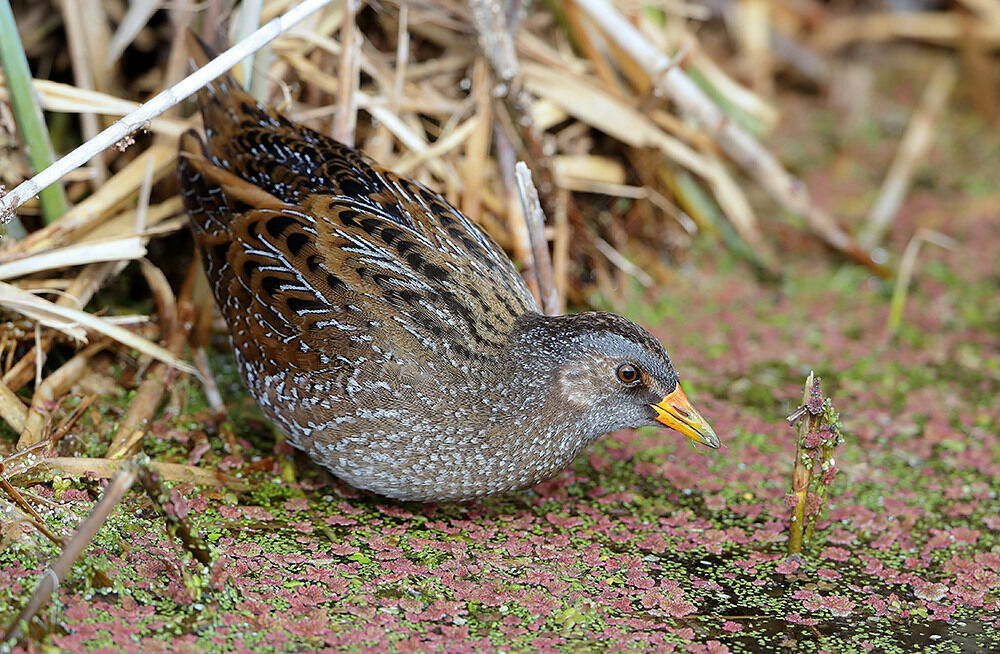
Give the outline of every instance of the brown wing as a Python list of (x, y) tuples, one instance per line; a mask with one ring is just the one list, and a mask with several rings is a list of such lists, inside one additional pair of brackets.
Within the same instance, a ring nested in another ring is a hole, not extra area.
[[(201, 144), (195, 134), (184, 135), (179, 169), (183, 197), (192, 219), (192, 225), (217, 302), (246, 360), (277, 363), (307, 370), (329, 368), (329, 355), (343, 350), (352, 333), (367, 327), (358, 312), (347, 308), (354, 300), (344, 283), (325, 266), (309, 216), (211, 163), (199, 153)], [(328, 329), (328, 325), (341, 325), (343, 329)]]
[[(443, 354), (445, 349), (467, 358), (476, 353), (492, 356), (502, 346), (517, 316), (539, 309), (507, 255), (486, 235), (435, 192), (377, 166), (358, 152), (260, 106), (225, 77), (199, 96), (208, 137), (202, 152), (196, 141), (185, 140), (181, 148), (188, 153), (180, 174), (197, 232), (211, 236), (200, 236), (210, 278), (214, 270), (229, 276), (220, 287), (230, 289), (241, 284), (247, 300), (269, 305), (260, 314), (278, 329), (313, 330), (338, 323), (335, 319), (312, 320), (334, 308), (359, 307), (379, 320), (390, 321), (425, 347)], [(185, 178), (185, 167), (199, 174), (203, 188)], [(269, 312), (282, 315), (270, 320)]]

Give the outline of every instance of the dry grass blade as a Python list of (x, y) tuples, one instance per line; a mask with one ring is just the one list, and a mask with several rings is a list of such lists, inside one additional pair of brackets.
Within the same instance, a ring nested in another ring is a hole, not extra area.
[[(539, 180), (537, 187), (543, 210), (554, 215), (556, 210), (555, 187), (551, 166), (540, 129), (532, 120), (531, 99), (525, 91), (522, 71), (514, 38), (516, 12), (508, 13), (505, 3), (494, 0), (477, 0), (470, 5), (471, 20), (476, 30), (481, 50), (486, 56), (497, 83), (492, 93), (502, 99), (503, 111), (497, 112), (509, 140)], [(508, 209), (516, 212), (517, 199), (514, 195), (514, 183), (510, 175), (504, 175), (505, 187), (511, 203)], [(500, 161), (501, 171), (506, 166), (512, 166), (514, 157), (510, 156), (507, 161)], [(524, 222), (508, 213), (508, 221)], [(543, 46), (537, 49), (544, 52), (547, 48)]]
[(19, 434), (23, 430), (28, 413), (28, 409), (24, 405), (19, 397), (4, 383), (0, 381), (0, 419), (2, 419), (15, 431)]
[(0, 282), (0, 303), (46, 325), (60, 330), (78, 340), (86, 341), (82, 326), (105, 335), (127, 346), (188, 373), (197, 374), (194, 368), (164, 348), (107, 320), (81, 310), (61, 306), (33, 295), (4, 282)]
[(906, 12), (894, 11), (859, 16), (853, 15), (835, 18), (825, 21), (815, 38), (816, 47), (826, 51), (832, 51), (860, 42), (882, 42), (901, 39), (909, 39), (955, 47), (971, 34), (976, 38), (995, 47), (1000, 43), (1000, 24), (978, 20), (970, 21), (958, 13), (929, 12)]
[(2, 253), (8, 257), (44, 250), (68, 244), (104, 221), (114, 207), (138, 191), (146, 174), (147, 161), (153, 161), (154, 180), (167, 173), (176, 159), (176, 146), (160, 146), (154, 145), (131, 162), (91, 196), (77, 205), (58, 221), (33, 233), (24, 239), (5, 248)]
[(505, 3), (499, 0), (471, 0), (469, 4), (473, 21), (476, 27), (482, 52), (487, 56), (499, 80), (509, 84), (518, 74), (519, 68), (511, 27), (508, 23)]
[(595, 238), (595, 245), (600, 252), (616, 267), (625, 273), (632, 276), (647, 288), (654, 286), (655, 282), (650, 275), (630, 261), (605, 240), (600, 238)]
[(946, 249), (955, 249), (958, 245), (955, 240), (937, 231), (925, 228), (921, 228), (909, 241), (902, 256), (893, 292), (887, 324), (889, 334), (894, 336), (901, 326), (906, 299), (910, 284), (915, 271), (917, 260), (921, 247), (924, 242), (930, 243)]
[[(236, 23), (236, 37), (234, 41), (242, 41), (259, 28), (260, 24), (263, 0), (243, 0), (240, 6), (238, 19)], [(263, 77), (263, 75), (255, 75), (255, 71), (259, 72), (254, 64), (258, 53), (252, 53), (242, 60), (240, 66), (244, 89), (249, 91), (253, 88), (255, 77)]]
[(564, 1), (562, 5), (567, 27), (573, 39), (593, 66), (594, 71), (605, 87), (610, 92), (619, 97), (627, 97), (628, 93), (620, 79), (595, 41), (594, 33), (584, 21), (576, 5), (569, 1)]
[(352, 147), (355, 143), (355, 131), (357, 123), (357, 93), (359, 85), (361, 38), (355, 23), (356, 16), (361, 4), (360, 0), (345, 0), (346, 15), (341, 31), (342, 48), (338, 69), (337, 111), (334, 118), (333, 138)]
[(625, 184), (626, 178), (626, 172), (624, 167), (618, 160), (603, 156), (590, 154), (577, 154), (575, 155), (557, 155), (552, 158), (553, 170), (560, 186), (573, 190), (584, 190), (589, 192), (589, 185), (595, 183), (610, 186), (621, 186)]
[(41, 533), (53, 543), (59, 546), (63, 546), (63, 540), (57, 536), (49, 529), (44, 520), (25, 499), (20, 492), (3, 477), (3, 469), (0, 465), (0, 490), (3, 490), (14, 502), (19, 508), (27, 514), (32, 525)]
[(959, 4), (965, 5), (970, 10), (981, 17), (988, 23), (994, 26), (1000, 26), (1000, 3), (995, 0), (959, 0)]
[(488, 68), (482, 59), (477, 59), (474, 64), (472, 75), (472, 93), (476, 104), (475, 115), (478, 119), (477, 128), (470, 136), (465, 146), (464, 184), (461, 207), (464, 214), (476, 223), (480, 218), (482, 195), (490, 143), (490, 135), (492, 128), (492, 101)]
[(96, 400), (98, 396), (95, 392), (91, 394), (83, 397), (77, 405), (69, 415), (64, 417), (56, 427), (51, 430), (51, 434), (48, 440), (53, 448), (69, 431)]
[(107, 54), (107, 60), (112, 61), (118, 59), (125, 50), (133, 41), (152, 16), (158, 11), (163, 3), (163, 0), (131, 0), (128, 7), (108, 45)]
[[(106, 262), (87, 265), (72, 281), (64, 293), (57, 299), (56, 304), (60, 306), (78, 307), (86, 305), (97, 290), (120, 264), (116, 262)], [(47, 333), (41, 337), (40, 343), (27, 352), (3, 377), (3, 383), (16, 390), (30, 381), (37, 361), (44, 360), (49, 345), (53, 339), (53, 333)]]
[(515, 167), (515, 177), (530, 240), (535, 265), (534, 270), (536, 275), (542, 309), (546, 315), (557, 315), (560, 303), (554, 280), (552, 264), (545, 235), (545, 221), (537, 191), (532, 180), (530, 171), (524, 162), (518, 162)]
[(759, 0), (744, 0), (738, 3), (733, 3), (734, 16), (729, 25), (746, 61), (746, 68), (751, 76), (754, 90), (764, 95), (773, 93), (773, 81), (774, 64), (771, 46), (770, 8), (767, 2)]
[(686, 113), (696, 118), (709, 132), (726, 154), (785, 207), (805, 217), (816, 234), (832, 247), (848, 255), (883, 275), (888, 275), (888, 271), (874, 261), (868, 253), (837, 225), (833, 218), (812, 202), (805, 184), (788, 173), (774, 155), (765, 148), (749, 133), (728, 117), (710, 97), (669, 57), (647, 39), (606, 0), (574, 0), (604, 32), (614, 42), (645, 70), (656, 88), (672, 99)]
[(950, 62), (942, 62), (934, 71), (925, 89), (920, 102), (911, 119), (877, 197), (868, 216), (867, 222), (859, 238), (864, 247), (872, 248), (878, 245), (891, 223), (905, 197), (917, 167), (936, 135), (935, 126), (938, 117), (945, 106), (957, 79), (956, 67)]
[(553, 218), (555, 233), (552, 250), (552, 261), (554, 282), (559, 303), (556, 314), (565, 313), (569, 288), (570, 237), (571, 231), (568, 214), (569, 191), (562, 189), (558, 189), (556, 197), (556, 212)]
[(202, 347), (196, 347), (192, 355), (192, 359), (196, 367), (200, 372), (203, 382), (203, 386), (205, 395), (210, 407), (218, 419), (224, 420), (227, 413), (226, 407), (217, 383), (211, 369), (207, 351)]
[[(752, 92), (735, 81), (707, 55), (696, 45), (691, 50), (688, 56), (690, 60), (690, 66), (706, 79), (725, 101), (735, 107), (758, 123), (763, 129), (768, 131), (776, 125), (779, 119), (779, 112), (758, 95)], [(686, 37), (692, 42), (695, 37), (693, 35)]]
[(142, 238), (143, 242), (150, 238), (171, 233), (186, 227), (188, 220), (187, 215), (177, 215), (183, 213), (184, 209), (181, 199), (176, 196), (157, 204), (150, 205), (145, 213), (144, 221), (140, 221), (139, 207), (113, 215), (86, 233), (87, 242), (97, 243), (109, 240), (124, 239), (136, 236)]
[(453, 150), (467, 141), (477, 130), (481, 121), (480, 116), (473, 116), (457, 126), (446, 134), (442, 134), (440, 138), (421, 152), (405, 155), (392, 167), (398, 174), (407, 174), (421, 163), (433, 161)]
[(526, 87), (533, 95), (550, 101), (578, 120), (604, 132), (621, 142), (633, 147), (655, 147), (680, 165), (707, 179), (713, 175), (712, 166), (703, 156), (682, 142), (663, 132), (644, 115), (624, 102), (606, 93), (590, 81), (567, 72), (527, 62), (524, 66), (524, 79)]
[(86, 243), (52, 250), (0, 264), (0, 280), (7, 280), (48, 270), (77, 266), (106, 261), (121, 261), (138, 259), (146, 255), (145, 239), (136, 236), (107, 241)]
[(105, 91), (109, 89), (113, 81), (120, 60), (108, 58), (109, 44), (112, 35), (107, 7), (108, 3), (103, 0), (64, 0), (68, 3), (72, 2), (79, 7), (79, 28), (85, 38), (87, 63), (94, 80), (95, 86), (98, 90)]
[(655, 148), (684, 168), (692, 171), (710, 184), (719, 203), (741, 235), (768, 265), (774, 266), (776, 258), (764, 239), (750, 204), (737, 184), (718, 160), (712, 156), (699, 153), (681, 141), (667, 134), (642, 113), (618, 99), (604, 92), (589, 81), (570, 74), (534, 64), (524, 64), (526, 87), (534, 94), (555, 103), (577, 119), (609, 134), (625, 144), (638, 148), (647, 147)]
[[(127, 412), (120, 424), (116, 434), (108, 448), (107, 457), (112, 458), (126, 457), (136, 453), (142, 442), (132, 437), (133, 433), (148, 423), (159, 406), (164, 392), (175, 381), (177, 370), (160, 362), (148, 371), (132, 399)], [(195, 322), (194, 318), (195, 308), (190, 300), (198, 264), (194, 263), (182, 289), (180, 299), (175, 302), (173, 293), (161, 272), (150, 264), (144, 262), (143, 271), (161, 309), (161, 334), (165, 334), (166, 350), (180, 357)]]
[[(379, 103), (367, 93), (360, 90), (354, 93), (359, 107), (367, 111), (384, 126), (408, 149), (418, 154), (426, 152), (429, 147), (424, 137), (407, 124), (402, 118), (388, 107)], [(332, 94), (339, 94), (339, 87), (336, 80), (300, 54), (286, 51), (280, 54), (304, 80)], [(445, 177), (445, 170), (440, 160), (432, 159), (427, 161), (427, 165), (436, 176)]]
[[(46, 110), (66, 113), (97, 114), (109, 116), (124, 116), (140, 107), (139, 103), (121, 99), (105, 93), (85, 89), (54, 81), (35, 79), (33, 85), (38, 94), (41, 107)], [(148, 131), (173, 137), (178, 136), (189, 127), (186, 122), (159, 116), (148, 122), (145, 127)], [(9, 101), (10, 95), (5, 78), (0, 78), (0, 100)]]
[(527, 224), (524, 219), (517, 190), (517, 184), (513, 174), (516, 158), (509, 136), (510, 128), (501, 130), (495, 130), (495, 142), (497, 153), (497, 160), (505, 192), (507, 228), (510, 239), (510, 246), (516, 258), (522, 265), (521, 273), (530, 291), (541, 307), (542, 302), (534, 268), (535, 264)]
[(73, 318), (68, 318), (51, 309), (55, 304), (12, 285), (0, 281), (0, 302), (5, 308), (16, 311), (46, 326), (60, 331), (74, 340), (82, 343), (86, 341), (86, 331), (80, 327)]
[[(66, 37), (69, 50), (74, 79), (76, 86), (86, 90), (93, 90), (95, 82), (93, 76), (88, 51), (87, 36), (85, 32), (81, 3), (70, 0), (63, 0), (59, 3), (63, 17), (63, 22), (66, 27)], [(93, 138), (100, 132), (100, 126), (97, 115), (91, 112), (82, 112), (81, 117), (81, 128), (85, 139)], [(99, 186), (106, 181), (107, 171), (103, 166), (96, 166), (94, 180), (95, 186)]]

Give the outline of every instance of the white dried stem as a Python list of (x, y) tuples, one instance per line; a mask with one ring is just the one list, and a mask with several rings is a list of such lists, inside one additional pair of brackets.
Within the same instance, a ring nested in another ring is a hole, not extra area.
[(332, 0), (305, 0), (283, 15), (270, 21), (245, 40), (235, 45), (177, 84), (159, 94), (133, 112), (119, 120), (92, 139), (86, 142), (34, 177), (22, 183), (0, 199), (0, 218), (5, 224), (15, 210), (41, 191), (127, 136), (140, 129), (149, 121), (193, 94), (224, 73), (248, 55), (256, 51), (323, 6), (329, 4)]

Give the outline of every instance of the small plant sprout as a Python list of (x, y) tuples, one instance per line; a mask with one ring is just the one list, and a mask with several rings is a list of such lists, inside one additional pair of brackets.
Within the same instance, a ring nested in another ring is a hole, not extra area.
[(837, 474), (838, 470), (834, 456), (834, 449), (843, 442), (838, 415), (833, 409), (831, 399), (823, 397), (819, 379), (811, 372), (805, 384), (803, 403), (787, 420), (797, 430), (798, 436), (792, 483), (792, 492), (786, 495), (786, 505), (793, 510), (791, 519), (788, 549), (789, 554), (799, 554), (804, 544), (811, 540), (818, 517), (825, 502), (827, 489)]

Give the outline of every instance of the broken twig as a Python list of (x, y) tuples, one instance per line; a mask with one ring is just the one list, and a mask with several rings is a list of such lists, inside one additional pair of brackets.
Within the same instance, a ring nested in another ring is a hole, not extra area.
[(531, 173), (524, 161), (515, 164), (515, 176), (529, 235), (534, 262), (534, 269), (537, 280), (543, 312), (547, 315), (556, 315), (559, 310), (559, 300), (554, 281), (552, 263), (545, 234), (544, 216), (536, 190), (531, 178)]

